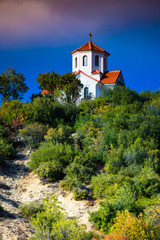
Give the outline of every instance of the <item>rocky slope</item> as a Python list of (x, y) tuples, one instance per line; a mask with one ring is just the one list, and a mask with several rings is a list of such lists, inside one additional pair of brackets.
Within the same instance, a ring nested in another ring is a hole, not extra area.
[(85, 201), (75, 201), (72, 197), (72, 193), (67, 193), (61, 190), (58, 182), (54, 183), (47, 183), (40, 180), (32, 171), (31, 173), (26, 163), (29, 161), (29, 151), (25, 150), (23, 151), (19, 151), (15, 160), (6, 160), (4, 165), (2, 169), (0, 169), (0, 203), (4, 210), (3, 217), (0, 218), (0, 239), (6, 240), (22, 240), (29, 239), (30, 235), (35, 231), (29, 224), (28, 220), (21, 215), (18, 208), (19, 204), (33, 201), (40, 200), (48, 195), (56, 194), (60, 204), (67, 213), (69, 217), (76, 218), (80, 224), (85, 224), (88, 230), (92, 228), (91, 224), (88, 221), (88, 211), (92, 211), (97, 208), (97, 204), (92, 203)]

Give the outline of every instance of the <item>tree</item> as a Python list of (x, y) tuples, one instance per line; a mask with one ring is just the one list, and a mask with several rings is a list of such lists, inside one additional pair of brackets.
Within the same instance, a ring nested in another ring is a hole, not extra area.
[(3, 102), (4, 101), (9, 101), (17, 99), (19, 100), (23, 99), (23, 94), (29, 89), (25, 83), (25, 79), (22, 74), (22, 73), (19, 72), (19, 73), (14, 70), (13, 68), (9, 67), (8, 67), (5, 73), (4, 71), (1, 76), (0, 74), (0, 94)]
[(37, 81), (39, 84), (41, 89), (46, 90), (54, 90), (54, 95), (56, 100), (57, 99), (66, 102), (71, 103), (75, 103), (78, 98), (80, 94), (81, 88), (82, 90), (83, 85), (79, 79), (77, 79), (75, 74), (71, 73), (66, 73), (62, 75), (57, 75), (59, 74), (53, 72), (53, 71), (50, 73), (48, 72), (44, 74), (39, 74), (39, 78), (38, 76)]

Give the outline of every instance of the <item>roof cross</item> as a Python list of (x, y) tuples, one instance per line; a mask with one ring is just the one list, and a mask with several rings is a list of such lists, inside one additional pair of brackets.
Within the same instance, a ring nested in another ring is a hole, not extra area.
[(89, 35), (90, 37), (90, 42), (91, 40), (92, 35), (90, 31)]

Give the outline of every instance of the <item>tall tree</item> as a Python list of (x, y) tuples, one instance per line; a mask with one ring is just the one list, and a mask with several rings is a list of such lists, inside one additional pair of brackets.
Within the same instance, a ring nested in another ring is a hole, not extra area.
[(19, 73), (14, 70), (13, 68), (9, 67), (8, 67), (5, 73), (4, 71), (1, 76), (0, 74), (0, 95), (2, 99), (2, 101), (6, 101), (15, 100), (15, 99), (19, 100), (23, 99), (23, 96), (25, 92), (29, 89), (25, 83), (25, 79), (22, 74), (22, 73), (19, 72)]
[(78, 98), (80, 94), (81, 88), (82, 90), (83, 85), (79, 79), (77, 79), (74, 73), (66, 73), (62, 75), (57, 75), (59, 74), (55, 73), (53, 71), (50, 73), (48, 72), (44, 74), (39, 74), (39, 78), (38, 76), (37, 81), (39, 84), (41, 89), (46, 90), (54, 90), (54, 93), (55, 99), (58, 99), (65, 102), (71, 103), (75, 103)]

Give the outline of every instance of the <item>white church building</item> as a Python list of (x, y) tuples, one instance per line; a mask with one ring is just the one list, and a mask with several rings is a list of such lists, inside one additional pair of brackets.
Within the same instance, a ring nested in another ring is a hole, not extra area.
[(108, 57), (110, 54), (100, 47), (91, 41), (91, 32), (90, 35), (90, 40), (86, 43), (75, 50), (71, 52), (72, 58), (72, 72), (74, 72), (75, 73), (77, 78), (80, 79), (82, 84), (83, 84), (83, 88), (80, 94), (80, 98), (79, 100), (88, 98), (90, 94), (92, 98), (93, 99), (101, 95), (103, 91), (101, 90), (105, 87), (113, 88), (116, 85), (125, 86), (125, 85), (121, 70), (112, 71), (108, 71)]

